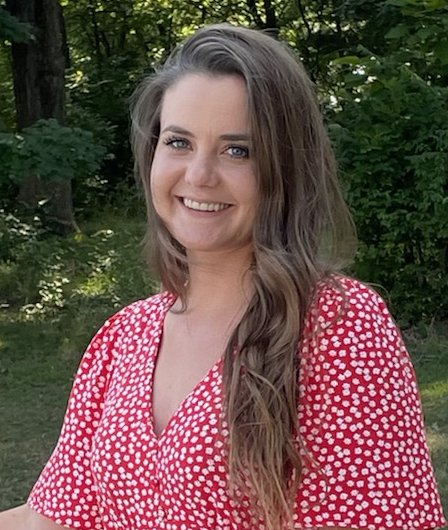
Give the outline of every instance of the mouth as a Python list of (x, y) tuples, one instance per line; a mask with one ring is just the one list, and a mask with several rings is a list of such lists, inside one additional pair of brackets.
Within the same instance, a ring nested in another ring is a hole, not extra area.
[(183, 197), (181, 200), (185, 207), (193, 210), (207, 212), (215, 212), (224, 210), (230, 207), (230, 204), (222, 203), (213, 203), (199, 202)]

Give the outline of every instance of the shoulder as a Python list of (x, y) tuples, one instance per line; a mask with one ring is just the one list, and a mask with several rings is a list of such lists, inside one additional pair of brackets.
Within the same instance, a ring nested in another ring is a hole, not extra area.
[(317, 286), (316, 293), (316, 299), (321, 310), (326, 311), (325, 305), (330, 305), (334, 311), (337, 306), (360, 310), (375, 309), (385, 309), (385, 304), (381, 296), (370, 286), (356, 279), (346, 276), (334, 275), (329, 278), (320, 281)]
[(126, 306), (113, 315), (106, 323), (106, 326), (117, 322), (122, 322), (130, 320), (135, 322), (135, 319), (146, 319), (153, 320), (158, 317), (171, 307), (176, 298), (175, 295), (167, 291), (166, 291), (152, 295), (147, 298), (138, 300)]
[(342, 276), (333, 276), (318, 283), (315, 294), (310, 307), (307, 324), (307, 331), (313, 333), (330, 328), (356, 327), (357, 329), (381, 326), (385, 326), (391, 329), (396, 329), (395, 323), (384, 300), (372, 287), (353, 278)]
[(410, 358), (400, 333), (383, 300), (373, 288), (350, 278), (334, 277), (320, 283), (310, 311), (309, 332), (303, 341), (300, 355), (298, 424), (303, 455), (304, 471), (300, 503), (306, 513), (307, 527), (318, 526), (322, 520), (354, 528), (403, 527), (403, 521), (414, 521), (412, 528), (430, 528), (430, 521), (443, 521), (426, 443), (422, 412), (417, 383)]
[(138, 300), (126, 306), (110, 317), (99, 330), (99, 333), (105, 332), (124, 333), (134, 328), (139, 328), (143, 325), (160, 322), (164, 316), (176, 299), (175, 295), (166, 291), (154, 295), (145, 299)]
[(380, 365), (395, 369), (405, 370), (410, 380), (414, 378), (410, 360), (401, 334), (382, 297), (371, 287), (351, 278), (339, 276), (328, 279), (319, 285), (307, 319), (301, 351), (303, 361), (310, 367), (323, 366), (337, 368), (348, 374), (347, 365), (360, 369), (366, 366), (370, 369), (376, 369)]
[(94, 365), (111, 366), (112, 362), (126, 351), (132, 352), (133, 348), (128, 345), (144, 341), (150, 338), (163, 324), (165, 314), (173, 304), (176, 298), (172, 293), (163, 292), (144, 299), (133, 302), (120, 310), (109, 318), (100, 328), (91, 340), (83, 357), (81, 365), (86, 372)]

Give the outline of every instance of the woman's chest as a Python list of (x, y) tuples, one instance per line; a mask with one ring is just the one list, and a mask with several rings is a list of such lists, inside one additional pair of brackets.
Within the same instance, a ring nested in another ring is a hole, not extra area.
[(106, 398), (102, 418), (95, 434), (91, 464), (104, 517), (112, 525), (105, 528), (163, 528), (162, 520), (171, 525), (165, 528), (176, 529), (175, 522), (184, 520), (193, 512), (204, 514), (208, 519), (200, 522), (210, 527), (213, 518), (230, 519), (231, 501), (223, 492), (226, 488), (228, 479), (226, 438), (228, 433), (222, 419), (222, 376), (219, 364), (215, 365), (182, 402), (158, 437), (153, 426), (152, 397), (152, 387), (158, 343), (143, 346), (114, 370)]

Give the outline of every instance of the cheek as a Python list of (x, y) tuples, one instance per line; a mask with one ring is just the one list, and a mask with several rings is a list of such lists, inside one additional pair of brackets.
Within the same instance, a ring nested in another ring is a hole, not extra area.
[(152, 197), (155, 194), (158, 186), (157, 172), (154, 169), (154, 165), (153, 165), (150, 172), (149, 177), (149, 186), (151, 193)]
[(177, 164), (162, 154), (158, 154), (156, 151), (151, 168), (150, 175), (150, 184), (151, 190), (157, 190), (158, 193), (167, 192), (175, 185), (178, 179), (179, 168)]
[(159, 144), (157, 145), (155, 150), (154, 155), (151, 166), (150, 173), (150, 183), (151, 189), (156, 187), (158, 188), (160, 184), (162, 169), (165, 163), (163, 159), (162, 153), (161, 153)]
[(249, 173), (244, 181), (245, 185), (240, 189), (241, 194), (245, 201), (251, 208), (256, 209), (259, 201), (259, 197), (258, 186), (255, 177), (253, 173)]
[(161, 169), (165, 167), (156, 153), (156, 155), (153, 160), (150, 173), (150, 187), (152, 196), (154, 201), (161, 199), (161, 195), (168, 185), (167, 172)]
[(151, 200), (153, 207), (157, 213), (161, 216), (163, 216), (164, 204), (166, 202), (166, 198), (163, 197), (167, 195), (163, 190), (163, 180), (160, 174), (157, 170), (153, 165), (150, 175), (150, 186)]
[(149, 177), (149, 187), (152, 200), (154, 204), (157, 198), (157, 188), (158, 188), (156, 175), (152, 167), (151, 170)]

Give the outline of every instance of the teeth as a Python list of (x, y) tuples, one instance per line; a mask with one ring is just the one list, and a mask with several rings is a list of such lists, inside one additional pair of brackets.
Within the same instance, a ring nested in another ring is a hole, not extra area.
[(228, 208), (229, 206), (228, 204), (216, 203), (200, 203), (183, 197), (183, 202), (185, 206), (191, 209), (202, 211), (219, 211)]

